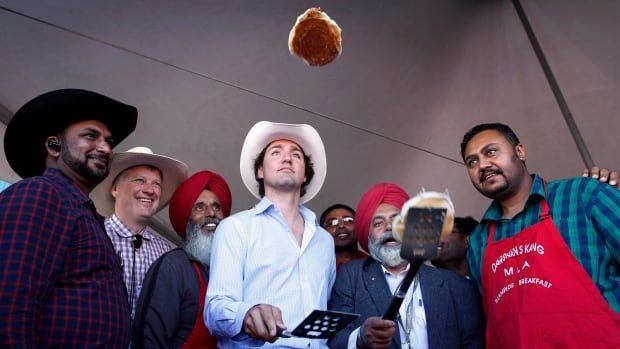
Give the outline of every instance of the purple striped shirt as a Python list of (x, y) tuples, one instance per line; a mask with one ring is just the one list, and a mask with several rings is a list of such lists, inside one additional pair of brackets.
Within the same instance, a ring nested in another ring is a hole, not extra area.
[(130, 230), (114, 213), (111, 217), (106, 218), (105, 223), (106, 231), (114, 246), (115, 251), (122, 258), (123, 272), (123, 277), (127, 290), (133, 318), (137, 301), (141, 288), (144, 277), (151, 264), (163, 254), (171, 249), (168, 243), (146, 227), (138, 234), (142, 237), (142, 242), (139, 248), (134, 248), (135, 233)]

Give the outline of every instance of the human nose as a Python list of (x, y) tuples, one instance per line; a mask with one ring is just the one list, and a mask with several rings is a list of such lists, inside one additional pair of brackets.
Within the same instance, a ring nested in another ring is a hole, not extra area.
[(291, 163), (292, 161), (292, 157), (290, 153), (288, 152), (283, 152), (283, 157), (282, 155), (283, 162), (286, 162)]
[(149, 194), (153, 194), (157, 192), (158, 185), (154, 183), (144, 183), (141, 187), (142, 192)]
[(205, 210), (205, 215), (208, 217), (215, 217), (216, 215), (216, 211), (215, 207), (211, 206)]
[(110, 145), (106, 140), (102, 140), (98, 142), (96, 149), (97, 152), (106, 154), (110, 154), (112, 150)]
[(488, 168), (492, 166), (492, 164), (489, 158), (482, 156), (478, 161), (479, 168), (483, 169)]

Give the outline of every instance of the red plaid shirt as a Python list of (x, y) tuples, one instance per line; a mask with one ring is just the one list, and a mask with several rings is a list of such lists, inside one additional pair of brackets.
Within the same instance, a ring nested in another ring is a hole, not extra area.
[(0, 194), (0, 347), (31, 348), (35, 347), (84, 348), (89, 347), (128, 348), (130, 339), (130, 316), (126, 293), (122, 278), (121, 264), (103, 227), (103, 218), (97, 214), (91, 200), (70, 180), (57, 169), (47, 169), (43, 175), (23, 180), (8, 188)]

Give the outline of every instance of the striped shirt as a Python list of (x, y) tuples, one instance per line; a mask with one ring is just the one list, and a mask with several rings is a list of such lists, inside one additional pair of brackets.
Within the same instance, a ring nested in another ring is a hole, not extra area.
[(468, 256), (471, 276), (481, 285), (481, 265), (484, 251), (486, 247), (490, 223), (496, 222), (495, 241), (514, 236), (525, 228), (539, 222), (540, 204), (543, 197), (547, 200), (554, 223), (573, 254), (591, 277), (605, 299), (616, 312), (620, 311), (620, 190), (593, 179), (578, 177), (548, 182), (546, 194), (543, 184), (543, 178), (533, 174), (533, 182), (530, 194), (523, 210), (511, 219), (502, 219), (502, 209), (498, 202), (494, 201), (483, 216), (480, 224), (471, 235)]
[(127, 289), (129, 303), (132, 307), (131, 312), (132, 320), (134, 316), (136, 304), (138, 299), (144, 277), (151, 264), (163, 254), (171, 249), (167, 242), (152, 232), (146, 227), (138, 234), (142, 236), (142, 243), (138, 249), (134, 248), (135, 233), (130, 230), (114, 213), (111, 217), (106, 218), (105, 223), (106, 232), (112, 241), (116, 254), (121, 257), (123, 268), (123, 279)]
[(125, 288), (121, 276), (121, 264), (104, 230), (102, 217), (98, 215), (92, 202), (74, 183), (59, 170), (48, 168), (42, 176), (28, 178), (13, 185), (0, 194), (0, 348), (127, 348), (130, 340), (130, 317)]

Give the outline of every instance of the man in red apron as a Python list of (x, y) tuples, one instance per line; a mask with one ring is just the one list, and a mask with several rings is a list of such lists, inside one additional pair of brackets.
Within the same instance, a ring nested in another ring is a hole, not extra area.
[(170, 200), (169, 214), (171, 222), (175, 230), (186, 242), (185, 246), (168, 252), (155, 261), (146, 275), (137, 305), (132, 344), (134, 348), (203, 348), (216, 349), (216, 338), (211, 335), (203, 320), (204, 306), (207, 288), (212, 239), (215, 229), (221, 220), (230, 214), (231, 206), (231, 193), (227, 184), (221, 176), (208, 170), (204, 170), (193, 175), (179, 185)]
[(482, 124), (471, 129), (464, 137), (461, 147), (461, 153), (474, 187), (485, 196), (494, 200), (470, 238), (468, 257), (472, 276), (482, 286), (483, 302), (487, 318), (487, 347), (493, 348), (620, 348), (620, 191), (611, 186), (583, 177), (547, 182), (537, 175), (530, 175), (525, 165), (525, 149), (511, 129), (504, 124)]

